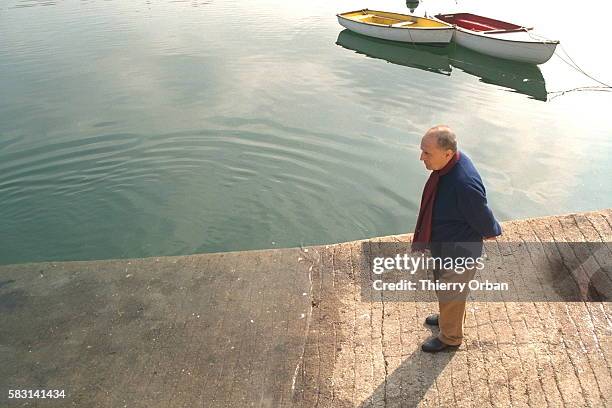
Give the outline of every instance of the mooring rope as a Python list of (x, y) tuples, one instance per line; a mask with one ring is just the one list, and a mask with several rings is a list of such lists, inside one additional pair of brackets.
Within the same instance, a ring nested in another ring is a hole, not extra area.
[(555, 55), (561, 59), (565, 63), (587, 77), (598, 83), (602, 85), (606, 88), (611, 88), (612, 90), (612, 86), (590, 75), (583, 70), (571, 57), (567, 52), (561, 43), (559, 45), (562, 50), (565, 54), (567, 58), (571, 61), (571, 63), (565, 60), (560, 54), (555, 51)]
[[(608, 88), (612, 89), (612, 86), (590, 75), (581, 68), (573, 59), (569, 54), (565, 48), (562, 43), (559, 42), (558, 46), (563, 52), (567, 58), (572, 62), (568, 62), (556, 49), (554, 54), (566, 64), (580, 73), (603, 86), (603, 88)], [(527, 32), (530, 38), (540, 41), (543, 40), (552, 41), (544, 36), (534, 34), (529, 30), (525, 29), (525, 32)], [(581, 87), (584, 88), (592, 88), (590, 87)], [(602, 88), (600, 87), (591, 87), (594, 88)]]
[(566, 94), (566, 93), (586, 91), (603, 92), (612, 92), (612, 89), (602, 86), (588, 86), (584, 87), (579, 87), (566, 90), (562, 91), (552, 91), (547, 93), (550, 97), (549, 101), (558, 97)]

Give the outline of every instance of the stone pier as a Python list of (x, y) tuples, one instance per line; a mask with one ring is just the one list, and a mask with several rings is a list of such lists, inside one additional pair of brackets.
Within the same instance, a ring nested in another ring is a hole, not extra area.
[[(600, 211), (507, 222), (503, 224), (504, 235), (487, 245), (490, 262), (497, 263), (498, 272), (523, 289), (558, 270), (579, 271), (568, 281), (582, 298), (568, 300), (559, 288), (540, 300), (487, 302), (477, 300), (469, 303), (464, 342), (457, 351), (428, 354), (420, 351), (420, 344), (437, 331), (423, 324), (425, 317), (437, 308), (435, 300), (397, 301), (371, 289), (370, 259), (388, 243), (407, 243), (410, 234), (313, 247), (137, 259), (0, 265), (0, 407), (9, 407), (375, 407), (490, 407), (526, 406), (612, 407), (612, 300), (594, 292), (585, 277), (585, 257), (563, 244), (567, 242), (600, 243), (599, 251), (586, 257), (598, 269), (598, 285), (611, 286), (612, 208)], [(43, 390), (64, 390), (64, 398), (9, 398), (9, 390)], [(516, 244), (523, 242), (555, 243), (538, 252)], [(519, 251), (523, 251), (529, 262), (516, 260)]]

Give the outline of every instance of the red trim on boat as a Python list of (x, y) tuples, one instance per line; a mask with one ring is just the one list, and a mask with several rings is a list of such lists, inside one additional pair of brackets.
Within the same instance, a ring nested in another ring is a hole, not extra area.
[(441, 14), (434, 16), (438, 19), (447, 23), (452, 24), (465, 29), (479, 32), (497, 30), (510, 30), (514, 31), (522, 28), (521, 26), (514, 24), (469, 13), (458, 13), (456, 14)]

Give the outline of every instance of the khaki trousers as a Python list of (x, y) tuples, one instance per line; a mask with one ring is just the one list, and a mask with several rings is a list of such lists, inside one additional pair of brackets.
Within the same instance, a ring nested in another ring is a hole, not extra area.
[(463, 339), (463, 327), (465, 320), (466, 299), (469, 293), (468, 282), (474, 278), (475, 273), (475, 269), (467, 270), (462, 274), (458, 274), (453, 270), (439, 270), (433, 269), (434, 279), (440, 283), (448, 284), (455, 283), (465, 283), (465, 288), (462, 290), (457, 289), (445, 290), (436, 290), (439, 304), (439, 327), (440, 331), (438, 336), (439, 340), (448, 345), (456, 346), (461, 344)]

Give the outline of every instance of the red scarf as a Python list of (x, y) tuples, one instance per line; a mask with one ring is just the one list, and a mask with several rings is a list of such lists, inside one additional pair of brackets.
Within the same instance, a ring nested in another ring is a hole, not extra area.
[(431, 240), (433, 207), (439, 181), (440, 177), (445, 175), (450, 172), (460, 158), (460, 154), (458, 150), (446, 165), (442, 169), (433, 171), (426, 183), (423, 191), (421, 203), (414, 234), (412, 248), (414, 250), (424, 249)]

